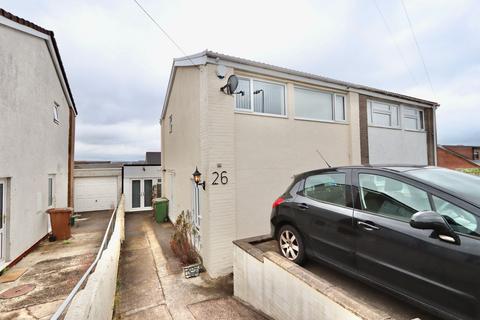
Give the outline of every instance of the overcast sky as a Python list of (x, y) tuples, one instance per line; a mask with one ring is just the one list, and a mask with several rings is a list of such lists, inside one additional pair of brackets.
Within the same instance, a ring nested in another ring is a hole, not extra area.
[[(343, 1), (229, 1), (138, 0), (189, 55), (208, 49), (232, 55), (437, 101), (441, 104), (438, 114), (438, 130), (439, 142), (445, 144), (480, 144), (480, 1), (440, 0), (421, 1), (404, 0), (415, 33), (432, 83), (431, 88), (400, 0), (376, 1), (387, 22), (386, 26), (373, 0)], [(143, 159), (145, 151), (160, 150), (160, 135), (159, 120), (173, 57), (183, 56), (139, 9), (133, 0), (0, 0), (0, 7), (55, 32), (62, 58), (78, 109), (76, 155), (76, 160), (130, 160)]]

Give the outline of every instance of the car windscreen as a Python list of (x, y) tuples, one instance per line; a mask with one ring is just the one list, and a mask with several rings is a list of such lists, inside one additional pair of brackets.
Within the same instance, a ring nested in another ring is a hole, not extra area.
[(405, 174), (409, 175), (422, 180), (428, 184), (432, 184), (440, 187), (462, 197), (467, 201), (480, 206), (480, 177), (456, 171), (442, 168), (428, 168), (426, 169), (417, 169), (405, 172)]

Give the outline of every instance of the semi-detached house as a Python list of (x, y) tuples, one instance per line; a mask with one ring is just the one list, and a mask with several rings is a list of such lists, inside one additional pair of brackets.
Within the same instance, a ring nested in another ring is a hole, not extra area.
[(32, 23), (0, 9), (0, 270), (16, 261), (49, 233), (49, 218), (46, 212), (48, 208), (73, 206), (73, 170), (76, 109), (53, 32)]
[[(387, 91), (207, 51), (174, 60), (161, 118), (161, 138), (163, 173), (163, 193), (170, 201), (170, 219), (174, 221), (181, 211), (192, 210), (195, 226), (198, 230), (195, 240), (207, 271), (213, 276), (222, 275), (232, 271), (232, 240), (264, 234), (270, 231), (269, 217), (272, 203), (287, 187), (295, 173), (326, 167), (323, 157), (333, 166), (360, 164), (403, 164), (434, 165), (436, 161), (436, 147), (435, 114), (438, 103)], [(221, 91), (230, 75), (236, 75), (240, 81), (235, 94), (229, 95)], [(197, 167), (206, 183), (205, 191), (194, 183), (192, 174)]]

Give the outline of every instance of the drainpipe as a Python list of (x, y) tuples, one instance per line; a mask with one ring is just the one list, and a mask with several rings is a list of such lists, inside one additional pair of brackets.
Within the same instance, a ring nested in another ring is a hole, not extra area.
[(438, 106), (434, 106), (433, 109), (433, 119), (434, 137), (434, 165), (437, 166), (437, 134), (436, 117), (436, 112), (438, 108)]

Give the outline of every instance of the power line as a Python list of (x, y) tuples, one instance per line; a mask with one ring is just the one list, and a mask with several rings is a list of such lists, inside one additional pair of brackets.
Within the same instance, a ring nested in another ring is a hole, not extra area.
[(398, 52), (410, 75), (413, 80), (417, 85), (419, 84), (410, 67), (403, 53), (398, 44), (395, 40), (393, 33), (389, 26), (386, 18), (380, 8), (376, 0), (373, 0), (374, 3), (376, 8), (379, 13), (386, 28), (390, 35), (391, 39), (395, 46)]
[(431, 79), (421, 50), (415, 34), (411, 20), (408, 13), (407, 9), (403, 0), (401, 0), (401, 3), (407, 19), (408, 21), (409, 27), (416, 46), (418, 52), (421, 59), (426, 76), (430, 86), (432, 92), (435, 98), (436, 96), (435, 91), (434, 91)]
[(133, 0), (137, 5), (144, 13), (161, 31), (174, 45), (194, 66), (196, 65), (185, 52), (178, 44), (160, 25), (149, 13), (137, 0)]

